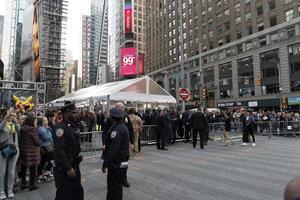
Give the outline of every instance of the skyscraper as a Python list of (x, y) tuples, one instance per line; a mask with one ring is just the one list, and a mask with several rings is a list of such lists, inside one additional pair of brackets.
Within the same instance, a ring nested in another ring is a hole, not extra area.
[(94, 85), (98, 83), (106, 83), (107, 57), (108, 33), (108, 19), (107, 0), (92, 0), (91, 5), (91, 23), (90, 46), (90, 57), (89, 80), (89, 85)]
[(184, 58), (180, 57), (180, 49), (179, 37), (180, 24), (179, 18), (180, 14), (178, 1), (154, 0), (156, 1), (147, 1), (146, 44), (146, 71), (156, 79), (164, 82), (166, 87), (173, 95), (178, 97), (178, 88), (181, 86), (180, 62), (183, 58), (185, 71), (184, 80), (192, 95), (192, 99), (199, 101), (201, 90), (208, 89), (208, 106), (244, 105), (271, 106), (280, 104), (279, 97), (296, 96), (300, 91), (299, 66), (300, 53), (299, 49), (300, 27), (300, 1), (290, 0), (267, 0), (263, 1), (241, 0), (234, 1), (224, 0), (204, 0), (198, 1), (182, 0), (183, 15), (183, 52)]
[[(64, 42), (64, 35), (66, 27), (67, 0), (38, 0), (34, 2), (34, 6), (30, 5), (24, 10), (24, 22), (23, 26), (22, 49), (21, 62), (23, 66), (23, 76), (24, 80), (37, 81), (45, 82), (47, 84), (46, 101), (50, 101), (60, 97), (63, 90), (64, 60), (65, 51)], [(40, 67), (35, 67), (33, 62), (37, 62), (36, 58), (32, 59), (32, 51), (28, 51), (28, 49), (32, 49), (33, 44), (32, 35), (34, 16), (34, 12), (36, 9), (36, 14), (37, 20), (35, 25), (38, 32), (38, 38), (35, 42), (34, 47), (38, 45), (39, 49), (38, 50), (39, 56), (38, 58)]]
[(0, 14), (0, 58), (1, 60), (2, 50), (2, 42), (3, 38), (4, 24), (4, 16), (1, 16)]
[(83, 17), (82, 15), (82, 83), (82, 87), (86, 87), (89, 86), (89, 77), (90, 59), (90, 44), (91, 26), (91, 20), (90, 16), (88, 16), (84, 15)]
[(132, 13), (132, 25), (130, 33), (125, 33), (124, 26), (124, 18), (125, 2), (124, 0), (120, 1), (113, 0), (108, 2), (109, 12), (109, 51), (109, 77), (110, 81), (118, 79), (119, 80), (123, 78), (119, 75), (120, 65), (120, 48), (125, 47), (133, 47), (137, 49), (137, 55), (143, 56), (145, 52), (145, 4), (146, 0), (126, 0), (126, 2), (130, 8)]

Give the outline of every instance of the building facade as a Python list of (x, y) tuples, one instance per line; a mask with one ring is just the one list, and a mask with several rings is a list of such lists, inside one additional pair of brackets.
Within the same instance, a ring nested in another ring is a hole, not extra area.
[(108, 5), (109, 15), (109, 54), (109, 70), (108, 77), (110, 81), (119, 80), (124, 78), (119, 75), (120, 65), (120, 48), (127, 47), (135, 47), (137, 50), (137, 55), (145, 55), (145, 11), (146, 0), (134, 0), (128, 1), (132, 8), (132, 32), (125, 34), (124, 27), (124, 0), (120, 1), (112, 0), (114, 1), (109, 1)]
[[(260, 107), (279, 106), (281, 97), (299, 96), (300, 86), (300, 55), (299, 51), (300, 27), (300, 1), (292, 0), (237, 0), (233, 1), (225, 0), (203, 0), (199, 1), (183, 0), (183, 48), (185, 74), (182, 82), (190, 89), (192, 101), (203, 101), (203, 89), (207, 90), (208, 96), (207, 103), (209, 107), (243, 106)], [(178, 88), (182, 85), (180, 70), (179, 19), (178, 5), (176, 1), (160, 0), (162, 1), (148, 1), (146, 6), (149, 19), (146, 23), (146, 71), (158, 81), (162, 82), (165, 88), (178, 98)]]
[(89, 85), (102, 84), (106, 82), (107, 61), (108, 31), (108, 19), (107, 0), (92, 0), (91, 5), (91, 23), (90, 46), (90, 57), (89, 80)]
[(2, 57), (2, 43), (3, 39), (4, 25), (4, 16), (0, 15), (0, 60)]
[(91, 21), (90, 16), (88, 16), (84, 15), (83, 17), (82, 15), (82, 84), (81, 84), (83, 88), (89, 86), (89, 77), (90, 59), (90, 43), (91, 25)]
[(64, 82), (65, 80), (64, 87), (65, 95), (69, 94), (76, 91), (78, 88), (78, 61), (76, 60), (73, 61), (65, 63), (66, 67), (65, 74), (64, 78), (65, 76)]

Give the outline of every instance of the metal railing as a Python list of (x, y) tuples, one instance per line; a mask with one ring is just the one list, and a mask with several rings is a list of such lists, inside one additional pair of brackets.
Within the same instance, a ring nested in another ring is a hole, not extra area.
[(102, 132), (100, 131), (94, 131), (90, 132), (82, 132), (80, 133), (81, 151), (82, 156), (83, 154), (84, 159), (96, 157), (100, 157), (102, 153), (103, 148), (102, 137)]
[[(224, 139), (225, 123), (223, 122), (220, 122), (216, 123), (210, 123), (209, 126), (209, 138), (214, 142), (222, 142), (226, 141)], [(242, 136), (243, 129), (242, 128), (242, 123), (238, 122), (231, 122), (231, 128), (229, 134), (229, 139), (233, 141), (236, 141), (241, 140)]]

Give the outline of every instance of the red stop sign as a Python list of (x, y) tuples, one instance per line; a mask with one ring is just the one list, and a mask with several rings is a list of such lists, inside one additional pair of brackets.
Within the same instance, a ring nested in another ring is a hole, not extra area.
[(179, 92), (179, 96), (181, 101), (188, 101), (189, 99), (189, 90), (186, 88), (180, 88)]

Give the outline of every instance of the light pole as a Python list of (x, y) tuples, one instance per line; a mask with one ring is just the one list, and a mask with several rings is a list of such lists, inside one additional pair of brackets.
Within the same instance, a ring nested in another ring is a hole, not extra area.
[[(180, 58), (181, 72), (181, 85), (184, 89), (184, 56), (183, 49), (184, 51), (183, 44), (184, 46), (183, 37), (183, 15), (182, 0), (179, 0), (179, 7), (180, 23), (180, 54), (181, 60)], [(183, 100), (181, 103), (182, 110), (184, 113), (185, 109), (185, 103)]]

